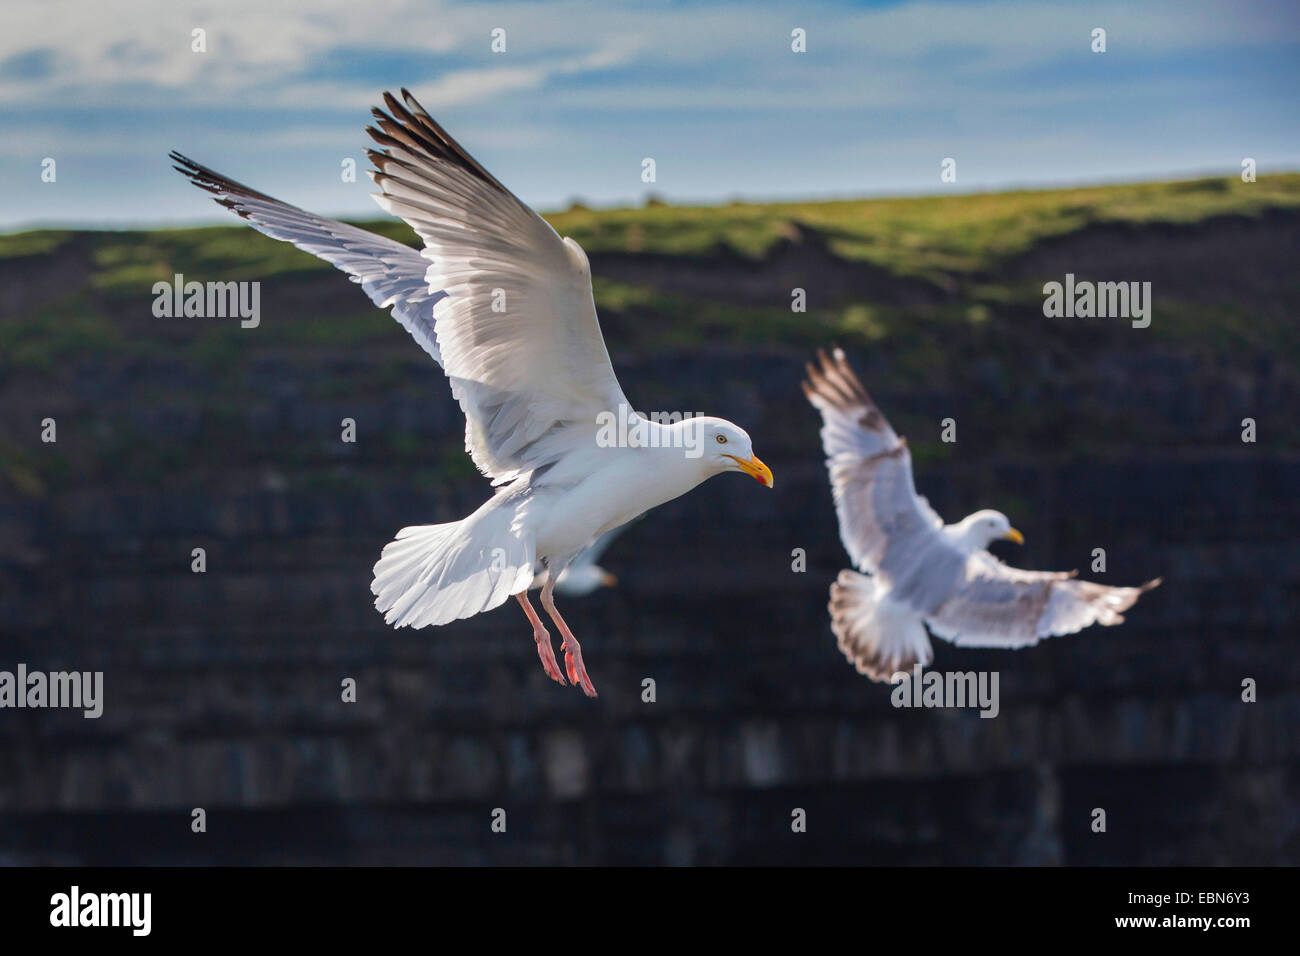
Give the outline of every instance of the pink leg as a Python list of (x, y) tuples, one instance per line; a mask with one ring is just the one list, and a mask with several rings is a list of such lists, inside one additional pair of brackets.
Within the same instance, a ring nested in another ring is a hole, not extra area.
[(529, 620), (533, 628), (533, 634), (537, 647), (538, 653), (547, 676), (561, 684), (567, 684), (559, 669), (558, 663), (554, 655), (549, 635), (531, 603), (526, 591), (515, 595)]
[(566, 661), (566, 668), (571, 682), (580, 686), (588, 697), (596, 697), (597, 693), (587, 673), (583, 662), (580, 645), (559, 613), (552, 596), (555, 575), (548, 573), (546, 582), (542, 589), (541, 600), (544, 607), (562, 635)]

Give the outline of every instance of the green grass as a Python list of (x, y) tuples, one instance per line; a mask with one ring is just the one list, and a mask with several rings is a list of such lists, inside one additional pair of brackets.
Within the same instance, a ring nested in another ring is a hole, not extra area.
[(716, 206), (658, 206), (603, 210), (576, 209), (547, 216), (559, 233), (571, 236), (589, 251), (627, 251), (678, 255), (707, 253), (722, 246), (756, 259), (801, 222), (828, 235), (832, 251), (843, 258), (869, 262), (899, 274), (933, 279), (946, 274), (983, 272), (1044, 239), (1097, 223), (1192, 223), (1223, 215), (1257, 216), (1272, 208), (1300, 208), (1300, 174), (1279, 174), (1248, 184), (1236, 177), (1068, 189), (818, 202), (758, 204), (738, 203)]
[(4, 235), (0, 235), (0, 260), (50, 254), (70, 239), (73, 233), (69, 231), (40, 230)]
[[(1041, 285), (997, 278), (1000, 263), (1040, 242), (1096, 223), (1193, 223), (1224, 215), (1255, 217), (1269, 209), (1300, 209), (1300, 174), (1278, 174), (1248, 185), (1236, 177), (1049, 190), (834, 201), (638, 207), (595, 210), (579, 207), (546, 216), (561, 234), (573, 236), (591, 253), (614, 251), (685, 256), (723, 253), (756, 259), (804, 225), (826, 236), (832, 251), (845, 259), (873, 264), (897, 276), (915, 277), (961, 289), (960, 301), (916, 310), (861, 300), (794, 314), (781, 302), (768, 307), (708, 300), (595, 275), (593, 288), (607, 334), (615, 347), (686, 347), (703, 342), (808, 344), (834, 339), (872, 346), (885, 342), (924, 352), (945, 329), (996, 327), (1041, 306)], [(180, 351), (211, 372), (241, 363), (249, 346), (352, 348), (400, 337), (389, 315), (368, 307), (357, 291), (345, 307), (342, 292), (327, 314), (291, 314), (269, 308), (264, 287), (261, 327), (244, 331), (235, 320), (151, 320), (152, 284), (174, 278), (277, 281), (279, 291), (334, 271), (328, 263), (233, 221), (230, 226), (129, 232), (38, 231), (0, 237), (0, 261), (54, 254), (75, 235), (93, 265), (87, 286), (34, 313), (0, 323), (0, 353), (18, 368), (47, 370), (70, 353)], [(1300, 344), (1300, 332), (1278, 330), (1232, 308), (1172, 302), (1166, 297), (1159, 302), (1152, 334), (1182, 342), (1258, 348), (1272, 344), (1293, 353)], [(400, 241), (414, 244), (416, 237), (402, 221), (385, 219), (359, 225)]]
[(92, 287), (107, 295), (120, 298), (150, 295), (153, 283), (160, 281), (172, 282), (175, 274), (184, 274), (190, 281), (218, 277), (223, 281), (264, 280), (275, 276), (311, 273), (331, 269), (328, 263), (300, 251), (288, 244), (265, 237), (244, 226), (102, 234), (93, 254), (96, 270), (91, 281)]
[[(1042, 240), (1098, 223), (1192, 223), (1222, 215), (1258, 216), (1267, 209), (1300, 209), (1300, 174), (1278, 174), (1247, 184), (1236, 177), (1063, 189), (834, 201), (705, 205), (663, 205), (595, 210), (579, 207), (545, 216), (561, 234), (573, 237), (589, 252), (617, 251), (685, 256), (727, 251), (756, 260), (803, 224), (827, 235), (832, 251), (845, 259), (872, 263), (896, 274), (929, 279), (984, 272)], [(93, 234), (94, 289), (110, 296), (144, 295), (154, 282), (182, 273), (194, 279), (218, 274), (223, 281), (318, 273), (333, 268), (323, 261), (237, 224), (221, 227)], [(49, 254), (69, 239), (67, 231), (42, 231), (0, 236), (0, 259)], [(385, 219), (358, 225), (402, 242), (415, 243), (415, 236), (403, 222)]]
[[(148, 295), (154, 281), (171, 281), (177, 272), (201, 281), (217, 276), (222, 281), (264, 280), (277, 277), (318, 273), (334, 269), (330, 264), (283, 242), (266, 237), (244, 225), (128, 232), (91, 233), (94, 243), (92, 288), (116, 298)], [(0, 237), (0, 257), (42, 253), (55, 249), (53, 237), (67, 234), (29, 233)], [(408, 244), (417, 242), (414, 233), (401, 221), (388, 220), (363, 224), (368, 230)], [(17, 250), (32, 247), (34, 252), (8, 252), (7, 242)]]

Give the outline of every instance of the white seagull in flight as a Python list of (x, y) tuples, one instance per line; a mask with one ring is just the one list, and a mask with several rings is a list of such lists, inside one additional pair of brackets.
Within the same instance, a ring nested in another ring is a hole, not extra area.
[(819, 350), (819, 365), (808, 364), (804, 392), (823, 417), (822, 436), (843, 545), (861, 572), (843, 570), (831, 587), (829, 609), (839, 648), (861, 673), (879, 682), (930, 663), (933, 651), (925, 629), (960, 646), (1019, 648), (1035, 645), (1042, 638), (1073, 633), (1093, 624), (1117, 625), (1142, 593), (1161, 584), (1158, 578), (1138, 587), (1113, 587), (1075, 579), (1075, 572), (1026, 571), (1007, 566), (984, 549), (997, 538), (1023, 543), (1023, 537), (999, 511), (981, 510), (947, 526), (914, 488), (910, 455), (905, 440), (896, 434), (869, 396), (840, 349), (829, 356)]
[[(458, 522), (402, 528), (374, 566), (375, 605), (393, 627), (439, 625), (487, 611), (515, 596), (527, 616), (544, 670), (564, 685), (548, 634), (526, 594), (538, 570), (545, 575), (540, 601), (563, 638), (568, 679), (595, 697), (578, 643), (553, 602), (555, 582), (595, 538), (724, 471), (740, 471), (771, 487), (773, 473), (756, 457), (748, 433), (722, 418), (696, 417), (666, 425), (637, 415), (619, 387), (598, 325), (587, 256), (574, 240), (560, 236), (454, 141), (405, 89), (400, 102), (388, 92), (368, 132), (382, 149), (369, 151), (379, 206), (406, 221), (424, 242), (423, 251), (280, 202), (173, 152), (176, 168), (259, 231), (319, 256), (350, 275), (376, 304), (391, 313), (442, 368), (466, 418), (466, 450), (496, 490), (484, 506)], [(601, 441), (603, 421), (625, 414), (632, 442)]]

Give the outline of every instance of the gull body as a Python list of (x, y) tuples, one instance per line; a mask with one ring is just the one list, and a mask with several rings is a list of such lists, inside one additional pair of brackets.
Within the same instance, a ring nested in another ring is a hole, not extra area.
[[(617, 576), (598, 564), (604, 552), (617, 537), (621, 535), (628, 525), (619, 525), (598, 536), (590, 546), (579, 553), (556, 581), (555, 592), (568, 596), (585, 596), (603, 588), (614, 588), (618, 583)], [(546, 572), (539, 569), (529, 590), (537, 590), (544, 586), (546, 581)]]
[[(649, 510), (685, 494), (710, 477), (727, 471), (743, 471), (741, 463), (753, 458), (751, 439), (742, 429), (720, 418), (700, 417), (666, 425), (641, 418), (639, 422), (652, 443), (642, 446), (598, 449), (592, 469), (573, 486), (549, 496), (536, 529), (538, 557), (544, 562), (560, 560), (566, 563), (599, 536), (630, 521)], [(700, 447), (698, 458), (687, 454), (687, 444)], [(676, 437), (674, 433), (693, 432), (697, 435)]]
[(548, 676), (564, 684), (550, 639), (526, 592), (540, 573), (542, 605), (562, 636), (568, 680), (595, 697), (578, 642), (554, 605), (553, 590), (571, 563), (601, 535), (724, 471), (740, 471), (770, 487), (772, 472), (754, 455), (750, 438), (740, 427), (719, 418), (696, 418), (667, 425), (633, 416), (632, 426), (651, 446), (602, 442), (602, 418), (631, 408), (615, 377), (596, 316), (589, 261), (578, 243), (557, 233), (461, 147), (404, 89), (400, 100), (388, 93), (368, 132), (380, 148), (368, 150), (379, 206), (408, 223), (424, 243), (418, 250), (351, 225), (320, 217), (251, 189), (174, 152), (176, 168), (259, 231), (321, 257), (348, 274), (379, 307), (386, 308), (443, 370), (466, 419), (465, 450), (495, 489), (488, 501), (461, 521), (403, 528), (382, 552), (371, 586), (377, 608), (394, 627), (439, 625), (481, 613), (516, 597), (532, 627), (538, 655)]

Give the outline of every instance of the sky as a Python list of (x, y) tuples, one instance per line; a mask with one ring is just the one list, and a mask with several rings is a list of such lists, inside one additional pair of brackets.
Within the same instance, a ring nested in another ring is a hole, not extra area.
[[(1300, 169), (1300, 3), (1215, 0), (1079, 3), (1010, 0), (774, 3), (442, 2), (435, 0), (134, 0), (27, 0), (6, 6), (0, 63), (0, 231), (52, 225), (121, 226), (227, 221), (224, 213), (171, 171), (166, 155), (172, 148), (278, 198), (324, 214), (377, 219), (369, 178), (343, 179), (346, 158), (367, 169), (365, 127), (384, 90), (406, 86), (472, 154), (523, 199), (538, 208), (640, 204), (650, 193), (681, 202), (872, 196), (1238, 174), (1243, 157), (1255, 158), (1260, 172)], [(956, 159), (956, 182), (941, 182), (943, 159)], [(1094, 29), (1105, 29), (1106, 52), (1092, 52)], [(645, 158), (655, 159), (655, 183), (641, 180)], [(791, 50), (795, 29), (805, 31), (806, 52)], [(54, 159), (54, 182), (41, 180), (46, 159)], [(205, 51), (194, 51), (194, 30), (204, 30)], [(494, 31), (504, 31), (504, 52), (493, 51)]]

